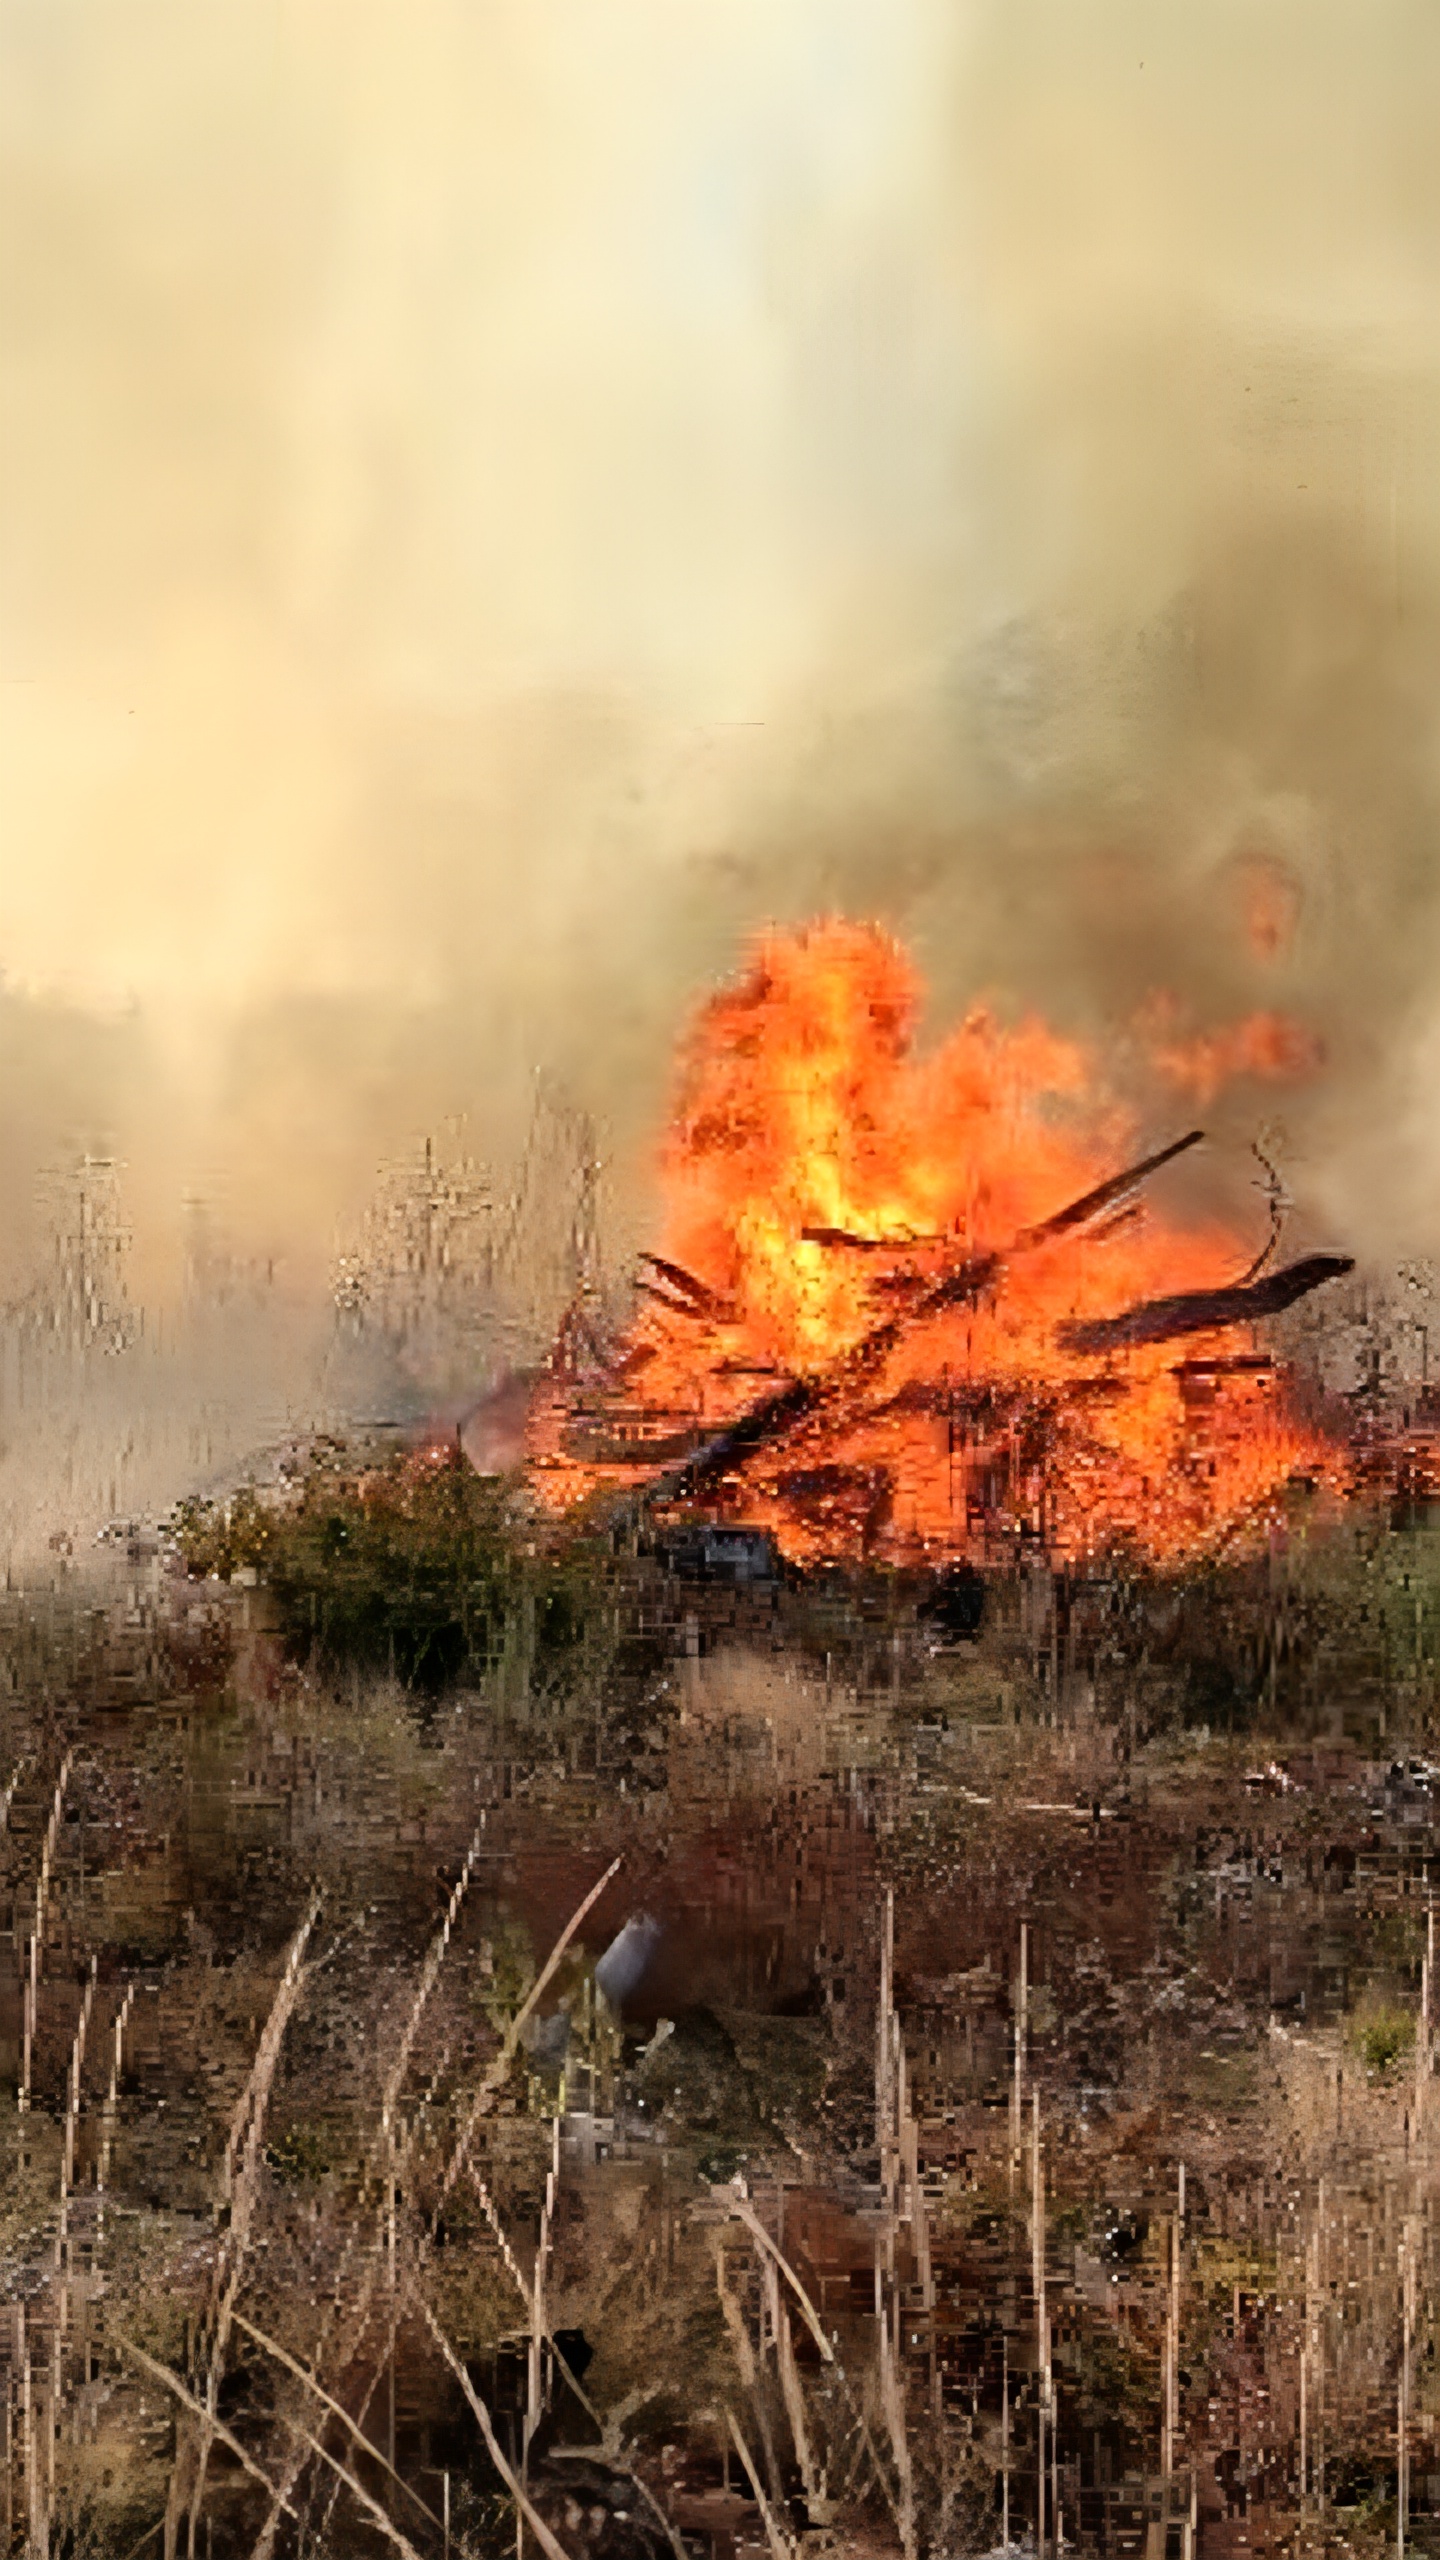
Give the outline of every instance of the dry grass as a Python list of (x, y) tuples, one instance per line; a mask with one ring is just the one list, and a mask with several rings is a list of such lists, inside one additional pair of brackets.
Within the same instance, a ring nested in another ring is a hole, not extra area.
[[(64, 1804), (90, 1782), (79, 1759), (46, 1784), (25, 1851), (30, 2035), (4, 2237), (11, 2262), (37, 2271), (12, 2353), (12, 2528), (34, 2547), (120, 2560), (147, 2533), (171, 2560), (361, 2553), (381, 2541), (429, 2560), (450, 2547), (493, 2560), (522, 2533), (555, 2560), (583, 2560), (546, 2432), (561, 2397), (587, 2414), (595, 2442), (565, 2452), (623, 2481), (638, 2544), (691, 2560), (685, 2468), (734, 2461), (746, 2486), (741, 2546), (794, 2560), (802, 2500), (807, 2548), (941, 2560), (994, 2540), (1007, 2480), (1011, 2530), (1034, 2529), (1037, 2399), (1055, 2444), (1080, 2387), (1059, 2331), (1082, 2302), (1089, 2199), (1053, 2056), (1061, 2026), (1033, 1969), (1018, 2037), (984, 2066), (1002, 2093), (962, 2169), (943, 2168), (913, 1949), (926, 1915), (896, 1843), (923, 1839), (925, 1861), (1068, 1857), (1089, 1818), (1075, 1798), (1114, 1779), (1118, 1745), (1089, 1707), (1025, 1737), (962, 1712), (925, 1733), (873, 1716), (853, 1761), (856, 1703), (817, 1679), (735, 1658), (704, 1665), (671, 1736), (675, 1780), (716, 1822), (830, 1783), (838, 1756), (853, 1807), (870, 1788), (864, 1923), (848, 1942), (846, 1999), (825, 2017), (823, 2094), (851, 2111), (807, 2126), (803, 2175), (779, 2125), (736, 2183), (702, 2178), (680, 2125), (674, 2167), (656, 2172), (661, 2145), (594, 2167), (564, 2137), (556, 2088), (526, 2066), (526, 2029), (565, 1983), (583, 1931), (621, 1869), (617, 1835), (655, 1866), (643, 1808), (590, 1852), (594, 1877), (546, 1957), (488, 1996), (457, 1980), (502, 1809), (468, 1792), (372, 1699), (343, 1730), (336, 1706), (284, 1693), (272, 1723), (294, 1752), (335, 1716), (326, 1786), (348, 1746), (357, 1798), (382, 1767), (384, 1801), (414, 1833), (416, 1870), (445, 1884), (374, 1921), (343, 1888), (339, 1853), (281, 1949), (215, 1966), (171, 1940), (196, 1987), (195, 2057), (165, 2048), (155, 1967), (46, 1970), (66, 1854)], [(1438, 2413), (1423, 2348), (1437, 2299), (1428, 1973), (1403, 2061), (1369, 2069), (1340, 2028), (1276, 2027), (1244, 2044), (1245, 2087), (1183, 2156), (1210, 2196), (1208, 2229), (1171, 2235), (1161, 2059), (1146, 2061), (1148, 1989), (1127, 1989), (1125, 2072), (1109, 2167), (1143, 2143), (1151, 2218), (1121, 2312), (1085, 2299), (1086, 2334), (1131, 2354), (1114, 2389), (1155, 2467), (1204, 2453), (1201, 2375), (1260, 2392), (1296, 2445), (1306, 2547), (1338, 2541), (1334, 2488), (1387, 2431), (1423, 2477)], [(1013, 2298), (1004, 2418), (991, 2382), (944, 2392), (933, 2337), (942, 2289), (989, 2229)], [(830, 2183), (857, 2256), (840, 2307), (788, 2222), (780, 2186)], [(1221, 2171), (1261, 2129), (1293, 2179), (1284, 2221), (1261, 2176), (1226, 2193)], [(191, 2062), (216, 2065), (192, 2144), (155, 2138)], [(601, 2345), (588, 2385), (564, 2383), (557, 2334), (582, 2325)], [(447, 2451), (422, 2460), (405, 2419), (420, 2374)], [(1192, 1781), (1175, 1743), (1145, 1764), (1157, 1795)], [(541, 1827), (565, 1789), (540, 1767), (531, 1817)], [(1351, 2547), (1397, 2521), (1344, 2512)], [(512, 2349), (520, 2379), (513, 2431), (499, 2373)], [(1019, 1949), (996, 1946), (989, 2002)], [(574, 1999), (576, 2037), (604, 2024)]]

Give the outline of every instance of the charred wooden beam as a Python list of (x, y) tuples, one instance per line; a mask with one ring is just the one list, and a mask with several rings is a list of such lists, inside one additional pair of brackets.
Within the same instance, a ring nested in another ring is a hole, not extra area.
[[(727, 1302), (713, 1289), (684, 1267), (653, 1252), (641, 1252), (640, 1258), (674, 1294), (686, 1302), (690, 1312), (722, 1320), (730, 1311)], [(641, 1282), (641, 1286), (657, 1297), (661, 1293), (651, 1282)]]
[(667, 1312), (694, 1322), (706, 1322), (711, 1320), (707, 1310), (693, 1300), (673, 1292), (641, 1276), (633, 1284), (639, 1293), (653, 1300)]
[(760, 1401), (691, 1456), (656, 1476), (644, 1489), (644, 1500), (661, 1502), (682, 1499), (719, 1478), (816, 1409), (824, 1394), (822, 1381), (794, 1380)]
[(1170, 1374), (1182, 1380), (1210, 1380), (1233, 1375), (1257, 1375), (1273, 1373), (1277, 1365), (1274, 1356), (1268, 1353), (1249, 1353), (1184, 1359), (1172, 1365)]
[[(1196, 1128), (1132, 1167), (1107, 1180), (1017, 1238), (1017, 1246), (1028, 1247), (1047, 1242), (1077, 1228), (1121, 1201), (1139, 1184), (1202, 1140), (1204, 1132)], [(952, 1240), (941, 1234), (910, 1234), (901, 1236), (873, 1237), (830, 1225), (805, 1225), (801, 1229), (801, 1239), (831, 1248), (870, 1253), (896, 1254), (934, 1249)]]
[(901, 1329), (983, 1295), (1002, 1275), (1011, 1254), (1044, 1246), (1103, 1215), (1159, 1169), (1203, 1140), (1203, 1131), (1193, 1130), (1100, 1184), (1018, 1236), (1007, 1254), (993, 1252), (971, 1257), (912, 1297), (874, 1336), (887, 1335), (886, 1349)]
[(1311, 1255), (1258, 1281), (1209, 1291), (1185, 1292), (1144, 1302), (1113, 1317), (1067, 1323), (1058, 1329), (1057, 1338), (1065, 1349), (1084, 1354), (1152, 1345), (1255, 1321), (1283, 1312), (1316, 1288), (1353, 1270), (1354, 1258), (1332, 1254)]
[(942, 1234), (908, 1234), (900, 1236), (870, 1237), (847, 1229), (825, 1225), (803, 1225), (800, 1231), (801, 1240), (818, 1244), (828, 1248), (870, 1253), (900, 1254), (939, 1247), (953, 1240)]
[[(691, 1456), (659, 1474), (644, 1490), (643, 1500), (660, 1502), (684, 1499), (726, 1475), (818, 1411), (839, 1401), (877, 1371), (906, 1331), (952, 1308), (983, 1296), (1003, 1275), (1008, 1256), (993, 1250), (967, 1258), (937, 1280), (918, 1283), (918, 1294), (871, 1330), (827, 1370), (812, 1378), (792, 1380), (755, 1404)], [(1193, 1131), (1087, 1192), (1017, 1239), (1016, 1249), (1029, 1249), (1069, 1232), (1102, 1212), (1155, 1171), (1198, 1142), (1203, 1132)]]
[(1052, 1240), (1080, 1226), (1109, 1209), (1157, 1171), (1204, 1140), (1204, 1131), (1193, 1129), (1130, 1168), (1110, 1178), (1020, 1236), (1018, 1244), (1032, 1246)]

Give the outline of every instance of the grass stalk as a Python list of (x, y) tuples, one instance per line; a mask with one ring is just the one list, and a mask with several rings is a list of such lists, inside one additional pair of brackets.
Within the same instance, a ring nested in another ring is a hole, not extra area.
[(809, 2512), (817, 2521), (824, 2502), (824, 2489), (811, 2440), (786, 2306), (781, 2299), (778, 2275), (772, 2260), (764, 2261), (770, 2300), (770, 2319), (776, 2342), (777, 2365), (786, 2413)]
[(96, 1988), (97, 1960), (92, 1954), (67, 2075), (67, 2101), (52, 2275), (53, 2319), (46, 2401), (46, 2456), (41, 2487), (38, 2538), (32, 2525), (32, 2535), (40, 2552), (49, 2550), (50, 2522), (54, 2501), (56, 2436), (59, 2412), (64, 2396), (65, 2339), (69, 2323), (69, 2221), (84, 2054)]
[[(171, 2369), (152, 2358), (121, 2332), (111, 2332), (112, 2342), (119, 2351), (174, 2397), (194, 2420), (208, 2424), (213, 2438), (226, 2446), (250, 2475), (274, 2497), (277, 2485), (222, 2420), (210, 2413)], [(298, 2526), (302, 2522), (295, 2507), (286, 2498), (283, 2509)]]
[(513, 2469), (499, 2444), (487, 2407), (474, 2388), (469, 2375), (428, 2304), (422, 2298), (419, 2308), (450, 2371), (457, 2381), (474, 2416), (491, 2459), (516, 2504), (517, 2511), (534, 2534), (548, 2560), (571, 2560), (569, 2555), (531, 2501), (526, 2488)]
[[(472, 2182), (505, 2265), (522, 2300), (531, 2308), (534, 2298), (511, 2247), (488, 2188), (472, 2161), (469, 2165)], [(543, 2340), (564, 2372), (570, 2389), (600, 2436), (607, 2459), (611, 2458), (610, 2439), (613, 2422), (605, 2419), (570, 2366), (547, 2324), (543, 2331)], [(634, 2465), (617, 2448), (614, 2457), (664, 2531), (677, 2560), (691, 2560), (669, 2516)], [(571, 2449), (555, 2448), (562, 2455)]]
[(529, 2447), (541, 2419), (543, 2398), (543, 2351), (547, 2333), (546, 2310), (546, 2277), (560, 2165), (560, 2120), (557, 2113), (552, 2125), (552, 2160), (547, 2175), (540, 2220), (531, 2301), (531, 2330), (527, 2363), (527, 2401), (522, 2468), (528, 2465)]
[(73, 1747), (67, 1749), (62, 1761), (43, 1844), (40, 1869), (36, 1887), (34, 1918), (30, 1941), (28, 1977), (25, 1991), (22, 2030), (22, 2072), (17, 2104), (22, 2115), (29, 2111), (31, 2100), (33, 2045), (37, 2016), (39, 1970), (52, 1869), (67, 1786), (75, 1755)]
[[(358, 2243), (357, 2234), (353, 2228), (347, 2237), (335, 2281), (335, 2287), (323, 2318), (314, 2359), (318, 2362), (340, 2310), (339, 2288), (348, 2270), (351, 2258)], [(272, 2560), (273, 2547), (282, 2511), (278, 2490), (251, 2553), (251, 2560)], [(292, 2453), (284, 2479), (284, 2492), (287, 2497), (294, 2491), (304, 2467), (305, 2453), (297, 2447)], [(331, 2508), (339, 2495), (338, 2484), (331, 2492)], [(363, 2332), (363, 2323), (354, 2341), (357, 2347)], [(361, 2419), (368, 2409), (368, 2398)]]
[(386, 2539), (411, 2560), (422, 2560), (416, 2547), (347, 2466), (339, 2461), (301, 2421), (282, 2411), (281, 2422), (336, 2474), (338, 2481), (349, 2490)]
[(29, 1764), (29, 1755), (22, 1755), (15, 1765), (8, 1783), (0, 1794), (0, 1832), (8, 1828), (9, 1811), (21, 1777)]
[(783, 2533), (763, 2487), (743, 2434), (732, 2412), (726, 2411), (729, 2430), (761, 2514), (773, 2560), (794, 2560), (795, 2547), (792, 2539)]
[(736, 2185), (727, 2191), (726, 2200), (730, 2211), (743, 2225), (789, 2286), (800, 2308), (823, 2361), (838, 2368), (838, 2361), (833, 2343), (827, 2335), (812, 2300), (789, 2259), (765, 2228), (748, 2197)]
[[(233, 2311), (240, 2286), (258, 2189), (266, 2110), (286, 2028), (302, 1988), (302, 1958), (319, 1912), (318, 1891), (289, 1945), (280, 1980), (241, 2102), (234, 2116), (222, 2166), (221, 2195), (230, 2207), (230, 2223), (217, 2254), (202, 2351), (207, 2357), (201, 2431), (195, 2451), (193, 2484), (190, 2495), (188, 2549), (194, 2551), (215, 2415)], [(177, 2500), (182, 2466), (177, 2462), (175, 2478)], [(173, 2535), (167, 2530), (167, 2560)]]
[(737, 2184), (725, 2192), (730, 2211), (739, 2219), (763, 2252), (774, 2261), (778, 2274), (784, 2277), (796, 2299), (823, 2360), (832, 2367), (853, 2415), (864, 2452), (898, 2528), (900, 2507), (888, 2479), (867, 2418), (823, 2325), (811, 2298), (791, 2262), (765, 2228), (749, 2200)]
[(443, 2176), (436, 2211), (436, 2218), (468, 2157), (468, 2146), (478, 2124), (507, 2077), (525, 2025), (556, 1973), (574, 1936), (623, 1864), (623, 1854), (615, 1858), (579, 1904), (556, 1941), (550, 1955), (505, 2032), (500, 2049), (483, 2076), (462, 2129), (455, 2142)]
[(268, 2355), (296, 2377), (346, 2430), (352, 2441), (370, 2458), (378, 2463), (429, 2524), (439, 2529), (439, 2521), (418, 2494), (393, 2467), (345, 2410), (324, 2388), (312, 2372), (286, 2349), (238, 2312), (234, 2316), (233, 2325), (253, 2340)]
[(111, 2069), (102, 2123), (102, 2134), (96, 2181), (97, 2207), (97, 2247), (103, 2239), (105, 2202), (111, 2165), (118, 2108), (119, 2083), (123, 2064), (124, 2036), (134, 1998), (134, 1985), (127, 1984), (114, 2024)]
[(484, 1829), (483, 1812), (448, 1904), (443, 1923), (429, 1949), (382, 2099), (380, 2128), (382, 2139), (389, 2140), (395, 2108), (409, 2065), (421, 2019), (441, 1969), (479, 1851)]

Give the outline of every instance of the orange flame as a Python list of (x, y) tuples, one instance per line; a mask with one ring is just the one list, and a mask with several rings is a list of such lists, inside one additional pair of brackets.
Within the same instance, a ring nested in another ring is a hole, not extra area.
[[(1086, 1358), (1062, 1346), (1060, 1329), (1158, 1295), (1225, 1285), (1247, 1255), (1222, 1231), (1180, 1232), (1135, 1198), (1079, 1231), (1028, 1243), (1025, 1235), (1134, 1155), (1134, 1130), (1104, 1096), (1092, 1057), (1033, 1018), (1011, 1029), (976, 1010), (928, 1057), (913, 1051), (920, 987), (907, 955), (877, 928), (833, 921), (761, 941), (742, 980), (704, 1005), (684, 1050), (678, 1100), (662, 1160), (666, 1216), (654, 1292), (604, 1378), (553, 1375), (531, 1418), (532, 1480), (557, 1507), (604, 1486), (642, 1485), (667, 1460), (732, 1423), (789, 1378), (821, 1388), (810, 1409), (738, 1464), (722, 1491), (735, 1514), (770, 1527), (790, 1556), (957, 1556), (1032, 1537), (1061, 1559), (1122, 1547), (1154, 1560), (1190, 1555), (1266, 1509), (1296, 1470), (1321, 1467), (1325, 1450), (1286, 1409), (1278, 1373), (1259, 1359), (1237, 1368), (1234, 1332)], [(904, 1321), (929, 1284), (985, 1253), (1000, 1259), (974, 1298)]]
[(1207, 1104), (1226, 1083), (1239, 1076), (1273, 1080), (1296, 1080), (1314, 1072), (1323, 1061), (1323, 1046), (1313, 1034), (1284, 1014), (1265, 1010), (1210, 1032), (1183, 1037), (1174, 1035), (1175, 1008), (1170, 998), (1155, 998), (1142, 1020), (1156, 1068), (1172, 1086)]

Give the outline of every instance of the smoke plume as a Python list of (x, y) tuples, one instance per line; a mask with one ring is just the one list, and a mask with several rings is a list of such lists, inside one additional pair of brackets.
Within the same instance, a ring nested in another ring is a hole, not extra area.
[(1209, 1186), (1244, 1198), (1257, 1131), (1278, 1150), (1308, 1236), (1379, 1259), (1440, 1244), (1440, 995), (1434, 678), (1440, 619), (1440, 193), (1432, 131), (1440, 26), (1423, 0), (1209, 0), (1204, 8), (940, 0), (608, 0), (605, 8), (369, 0), (297, 12), (4, 0), (5, 855), (0, 887), (6, 1290), (21, 1291), (44, 1243), (36, 1180), (85, 1147), (123, 1159), (139, 1286), (159, 1303), (180, 1284), (187, 1198), (207, 1201), (240, 1255), (277, 1259), (310, 1305), (383, 1160), (460, 1113), (479, 1151), (514, 1158), (541, 1067), (599, 1124), (616, 1252), (641, 1234), (678, 1027), (760, 923), (831, 909), (876, 916), (914, 943), (939, 1025), (979, 997), (1112, 1042), (1140, 1090), (1136, 1021), (1159, 994), (1184, 1039), (1263, 1010), (1295, 1020), (1325, 1064), (1284, 1090), (1243, 1074), (1215, 1099)]

